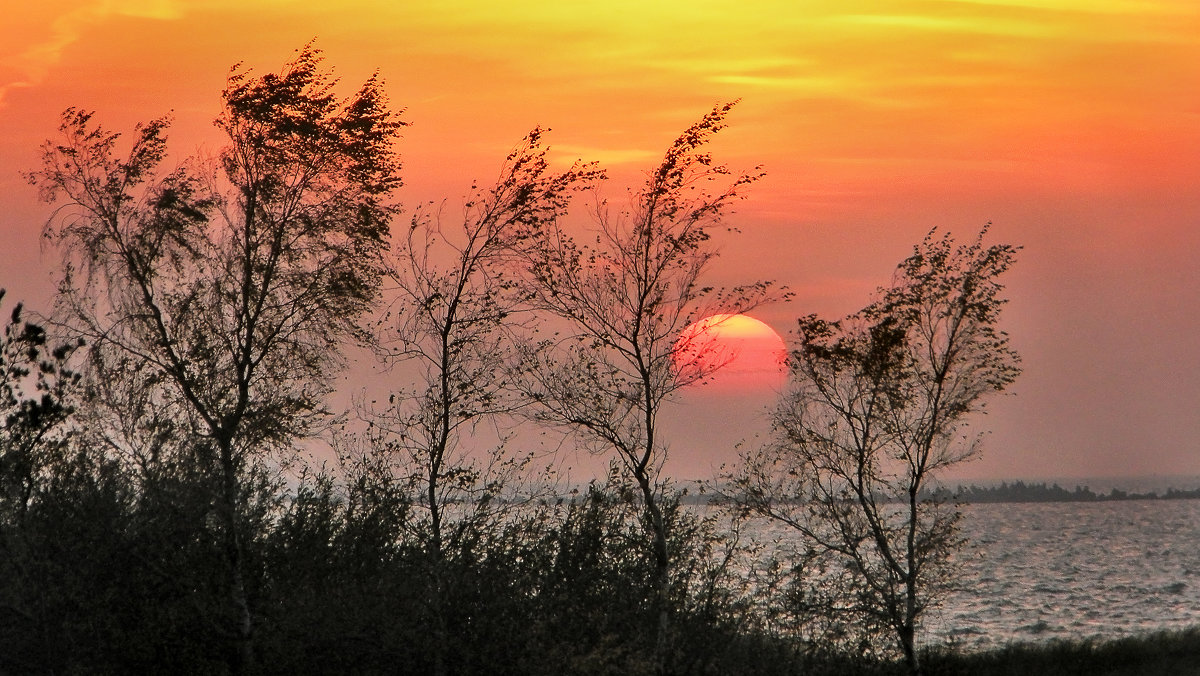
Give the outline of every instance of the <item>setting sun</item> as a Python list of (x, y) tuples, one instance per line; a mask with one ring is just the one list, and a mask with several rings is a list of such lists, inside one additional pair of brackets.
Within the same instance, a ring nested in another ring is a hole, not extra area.
[(783, 383), (786, 352), (785, 343), (772, 328), (763, 322), (743, 314), (716, 314), (695, 322), (682, 332), (674, 347), (674, 358), (677, 370), (686, 378), (699, 378), (698, 382), (731, 389), (748, 390), (778, 389)]

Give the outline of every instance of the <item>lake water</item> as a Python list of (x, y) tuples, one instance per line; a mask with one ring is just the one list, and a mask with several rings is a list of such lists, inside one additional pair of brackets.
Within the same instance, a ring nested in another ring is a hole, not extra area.
[[(971, 544), (963, 553), (962, 588), (948, 595), (941, 607), (929, 610), (917, 639), (927, 645), (952, 644), (968, 650), (1002, 646), (1006, 643), (1092, 637), (1113, 638), (1163, 629), (1200, 625), (1200, 500), (1142, 500), (1082, 503), (981, 504), (964, 506), (963, 531)], [(789, 530), (781, 525), (760, 523), (760, 537), (790, 539)]]
[(921, 640), (930, 644), (953, 643), (966, 648), (987, 648), (1013, 641), (1037, 641), (1057, 638), (1116, 637), (1156, 630), (1200, 624), (1200, 499), (1082, 503), (975, 504), (965, 507), (964, 532), (974, 547), (967, 554), (963, 574), (963, 589), (952, 594), (941, 608), (929, 613)]

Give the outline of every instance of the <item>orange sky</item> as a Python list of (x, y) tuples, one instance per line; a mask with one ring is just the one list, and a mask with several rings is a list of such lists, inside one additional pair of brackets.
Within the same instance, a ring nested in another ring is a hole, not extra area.
[[(115, 130), (175, 110), (174, 146), (182, 154), (219, 141), (211, 125), (226, 72), (238, 60), (261, 70), (277, 68), (312, 37), (351, 87), (378, 68), (396, 105), (407, 109), (405, 202), (460, 195), (473, 179), (492, 179), (505, 152), (533, 125), (545, 125), (560, 159), (599, 159), (610, 168), (609, 196), (653, 163), (674, 135), (718, 102), (741, 97), (713, 151), (736, 168), (762, 164), (768, 172), (735, 217), (744, 234), (724, 242), (719, 281), (773, 278), (797, 291), (797, 301), (758, 313), (782, 333), (802, 313), (842, 314), (858, 308), (929, 228), (937, 225), (969, 237), (985, 220), (995, 221), (994, 237), (1026, 246), (1009, 280), (1012, 300), (1005, 324), (1025, 358), (1026, 372), (1012, 396), (994, 404), (988, 453), (966, 475), (1023, 477), (1200, 472), (1200, 292), (1200, 8), (1194, 0), (904, 0), (520, 2), (210, 0), (52, 0), (4, 9), (0, 40), (0, 284), (37, 305), (48, 299), (54, 252), (41, 252), (37, 232), (47, 213), (16, 172), (33, 167), (39, 142), (54, 133), (58, 113), (69, 104), (93, 109)], [(694, 425), (680, 425), (672, 462), (686, 474), (728, 455), (699, 441), (742, 438), (742, 424), (688, 436)], [(680, 410), (729, 410), (730, 403), (696, 400)]]

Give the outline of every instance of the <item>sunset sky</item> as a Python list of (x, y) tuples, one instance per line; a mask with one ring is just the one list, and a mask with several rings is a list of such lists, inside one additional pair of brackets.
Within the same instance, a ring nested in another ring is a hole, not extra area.
[[(604, 193), (615, 200), (655, 162), (675, 135), (717, 103), (740, 98), (712, 152), (736, 169), (762, 165), (767, 173), (732, 217), (742, 234), (720, 238), (723, 255), (712, 274), (719, 284), (771, 278), (795, 291), (795, 301), (754, 313), (784, 335), (800, 314), (839, 316), (858, 309), (932, 226), (966, 239), (992, 220), (992, 239), (1025, 247), (1009, 277), (1005, 326), (1024, 358), (1025, 372), (1010, 396), (992, 403), (985, 457), (961, 471), (961, 477), (1079, 477), (1200, 473), (1200, 6), (1193, 0), (874, 0), (607, 2), (518, 1), (51, 0), (5, 6), (0, 34), (0, 284), (35, 307), (47, 308), (56, 256), (37, 236), (49, 212), (18, 174), (35, 166), (38, 145), (56, 131), (58, 114), (68, 105), (91, 109), (114, 131), (174, 111), (173, 147), (180, 157), (221, 142), (211, 123), (229, 67), (240, 60), (260, 72), (277, 69), (312, 38), (350, 90), (378, 69), (396, 106), (405, 109), (405, 203), (462, 196), (472, 180), (491, 181), (505, 153), (535, 124), (547, 127), (557, 161), (600, 160), (611, 172)], [(694, 392), (672, 409), (671, 474), (705, 476), (712, 465), (733, 456), (727, 445), (762, 429), (753, 411), (770, 399), (761, 393), (740, 397)], [(722, 426), (722, 410), (741, 422)]]

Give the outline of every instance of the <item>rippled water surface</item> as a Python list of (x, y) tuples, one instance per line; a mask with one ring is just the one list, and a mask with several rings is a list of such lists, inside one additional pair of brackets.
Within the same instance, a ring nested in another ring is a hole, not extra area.
[(964, 532), (975, 547), (966, 554), (962, 588), (928, 616), (922, 638), (927, 643), (951, 642), (968, 648), (984, 648), (1008, 642), (1089, 636), (1114, 637), (1161, 629), (1200, 624), (1200, 500), (1161, 500), (1088, 503), (1046, 503), (974, 505), (965, 507)]

